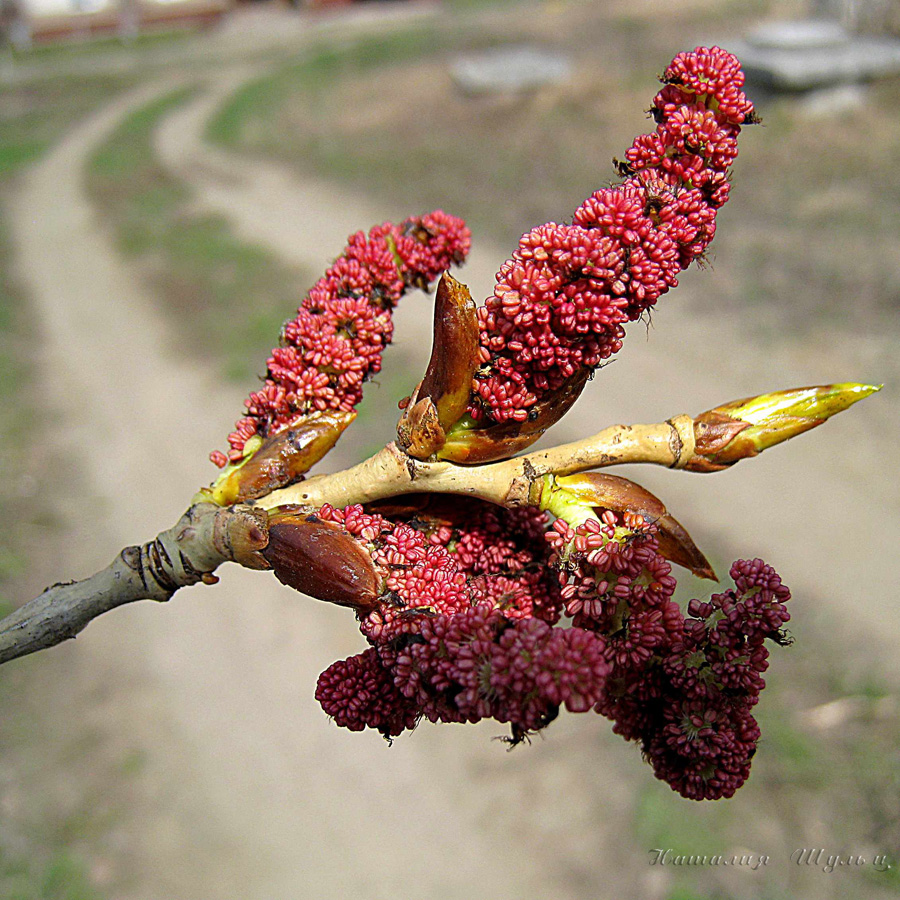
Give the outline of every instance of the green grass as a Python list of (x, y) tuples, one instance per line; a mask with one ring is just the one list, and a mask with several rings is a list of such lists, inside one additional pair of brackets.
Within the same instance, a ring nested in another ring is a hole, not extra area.
[[(208, 123), (207, 138), (228, 145), (240, 145), (246, 128), (251, 127), (251, 120), (267, 121), (279, 108), (299, 91), (326, 99), (336, 83), (343, 80), (364, 77), (372, 71), (386, 67), (402, 67), (405, 63), (445, 52), (459, 44), (458, 31), (425, 24), (388, 34), (363, 37), (337, 45), (331, 43), (314, 46), (304, 50), (297, 58), (277, 67), (266, 75), (249, 82), (236, 91)], [(481, 41), (471, 37), (468, 44), (476, 47)]]
[(136, 75), (104, 74), (83, 74), (57, 75), (49, 74), (22, 81), (14, 81), (0, 86), (0, 182), (34, 162), (74, 124), (107, 99), (135, 82)]
[[(5, 398), (14, 398), (22, 388), (30, 373), (28, 359), (22, 341), (28, 335), (30, 327), (27, 314), (23, 307), (23, 295), (11, 274), (12, 262), (12, 251), (7, 223), (0, 214), (0, 394)], [(17, 414), (13, 404), (5, 403), (0, 408), (1, 440), (5, 443), (20, 444), (27, 430), (27, 418)], [(4, 207), (0, 204), (0, 213)]]
[(26, 567), (26, 550), (29, 505), (26, 495), (34, 476), (26, 471), (28, 446), (38, 439), (41, 431), (32, 414), (33, 399), (29, 384), (35, 373), (33, 349), (34, 331), (25, 296), (12, 273), (12, 247), (4, 214), (7, 197), (5, 181), (0, 177), (0, 394), (4, 401), (0, 406), (0, 468), (5, 474), (0, 481), (0, 514), (5, 525), (0, 531), (0, 605), (9, 600), (7, 593), (10, 584)]
[(35, 45), (27, 49), (12, 49), (12, 57), (19, 62), (34, 62), (42, 64), (85, 59), (95, 62), (102, 62), (104, 58), (124, 53), (129, 55), (142, 54), (160, 47), (167, 47), (177, 45), (193, 36), (194, 32), (190, 29), (161, 29), (157, 31), (146, 32), (126, 38), (104, 35), (87, 37), (70, 41)]
[(102, 900), (103, 896), (92, 887), (83, 863), (77, 858), (62, 850), (45, 860), (8, 857), (0, 846), (0, 895), (7, 900)]
[[(56, 657), (26, 660), (0, 673), (0, 708), (3, 712), (0, 734), (0, 799), (4, 812), (0, 825), (0, 897), (9, 900), (103, 900), (129, 881), (119, 860), (120, 825), (143, 764), (143, 754), (122, 741), (113, 740), (87, 715), (80, 726), (62, 731), (55, 722), (61, 710), (56, 694), (61, 680), (70, 676)], [(77, 698), (79, 704), (97, 703), (97, 695)]]
[(5, 399), (0, 408), (0, 469), (12, 474), (0, 482), (0, 513), (6, 525), (0, 532), (0, 600), (4, 597), (8, 583), (25, 567), (24, 532), (29, 526), (28, 513), (35, 510), (26, 497), (31, 472), (23, 476), (29, 444), (40, 440), (40, 428), (33, 413), (34, 343), (36, 336), (25, 295), (14, 274), (13, 255), (5, 209), (17, 175), (36, 161), (78, 121), (118, 92), (134, 83), (135, 76), (81, 74), (66, 76), (44, 75), (3, 85), (0, 89), (0, 395)]
[[(85, 779), (84, 758), (96, 757), (97, 746), (94, 738), (80, 758), (65, 760), (63, 748), (75, 735), (53, 733), (46, 697), (40, 696), (47, 682), (60, 677), (49, 660), (36, 665), (28, 664), (0, 672), (0, 796), (4, 811), (0, 824), (0, 896), (6, 900), (104, 900), (106, 893), (97, 889), (87, 861), (115, 830), (120, 788), (100, 766), (95, 764), (96, 776), (104, 780), (102, 792), (88, 796), (94, 789), (81, 786)], [(76, 764), (80, 780), (59, 788), (63, 780), (57, 774), (68, 771)], [(0, 597), (0, 616), (12, 611), (12, 604)], [(122, 784), (127, 780), (128, 772), (123, 770)], [(43, 688), (35, 688), (35, 682), (43, 683)]]
[(266, 353), (277, 338), (281, 324), (297, 306), (304, 284), (312, 280), (285, 266), (264, 249), (236, 240), (227, 221), (217, 216), (195, 214), (189, 210), (191, 195), (187, 187), (168, 173), (156, 159), (152, 144), (153, 131), (163, 118), (189, 100), (194, 90), (185, 87), (153, 101), (128, 116), (90, 159), (88, 186), (102, 216), (111, 224), (122, 252), (136, 259), (167, 312), (178, 325), (185, 353), (201, 352), (208, 358), (219, 361), (225, 376), (248, 380), (262, 369)]

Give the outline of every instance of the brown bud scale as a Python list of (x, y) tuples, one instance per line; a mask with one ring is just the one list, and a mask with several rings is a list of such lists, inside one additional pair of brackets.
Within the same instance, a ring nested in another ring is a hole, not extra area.
[(271, 565), (277, 578), (284, 584), (315, 598), (362, 611), (368, 611), (374, 606), (378, 596), (380, 580), (372, 560), (356, 540), (336, 525), (322, 521), (315, 516), (275, 516), (269, 522), (269, 544), (262, 553)]
[(532, 407), (529, 417), (524, 423), (512, 420), (499, 424), (489, 424), (482, 428), (462, 430), (455, 434), (451, 431), (444, 446), (438, 453), (439, 458), (465, 465), (472, 465), (508, 458), (532, 445), (542, 436), (544, 432), (561, 419), (579, 397), (590, 375), (588, 370), (577, 372), (558, 389), (547, 394)]
[(659, 551), (667, 560), (690, 570), (698, 577), (717, 580), (712, 566), (696, 545), (688, 532), (668, 511), (663, 502), (643, 486), (622, 477), (602, 472), (588, 472), (556, 478), (556, 485), (583, 502), (619, 513), (629, 512), (640, 514), (646, 521), (656, 525)]
[(475, 306), (467, 287), (445, 272), (438, 285), (435, 300), (432, 353), (424, 377), (409, 400), (400, 407), (405, 410), (398, 425), (398, 446), (416, 459), (425, 460), (434, 455), (444, 444), (446, 430), (464, 415), (468, 406), (473, 375), (478, 363), (478, 327)]
[(224, 479), (212, 487), (212, 499), (223, 506), (238, 502), (256, 499), (297, 480), (332, 449), (343, 432), (356, 417), (356, 411), (336, 411), (328, 410), (310, 415), (298, 420), (295, 424), (267, 437), (261, 445), (244, 464), (235, 469)]

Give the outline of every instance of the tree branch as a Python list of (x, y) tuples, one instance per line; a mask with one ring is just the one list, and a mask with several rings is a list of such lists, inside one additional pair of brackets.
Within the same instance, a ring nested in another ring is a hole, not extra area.
[(447, 462), (422, 462), (409, 456), (392, 443), (358, 465), (334, 474), (316, 476), (272, 493), (256, 501), (257, 506), (267, 509), (292, 505), (319, 507), (326, 503), (338, 507), (384, 499), (410, 493), (450, 493), (479, 498), (503, 506), (538, 505), (543, 475), (561, 475), (626, 463), (650, 463), (675, 468), (689, 468), (695, 456), (694, 419), (682, 414), (661, 424), (612, 426), (588, 438), (495, 463), (475, 466), (462, 466)]
[(245, 505), (224, 509), (208, 503), (192, 505), (174, 526), (144, 545), (126, 547), (105, 569), (82, 581), (56, 584), (0, 621), (0, 663), (48, 648), (75, 636), (94, 618), (121, 605), (143, 599), (166, 601), (181, 587), (201, 582), (214, 583), (218, 580), (212, 573), (222, 562), (235, 561), (252, 568), (269, 568), (259, 552), (268, 542), (267, 517), (263, 511)]
[(180, 587), (217, 580), (212, 573), (225, 561), (234, 561), (251, 568), (266, 569), (269, 565), (259, 552), (268, 543), (268, 510), (289, 504), (317, 508), (327, 503), (339, 507), (413, 493), (449, 493), (475, 497), (505, 506), (538, 505), (545, 474), (565, 474), (627, 462), (646, 462), (678, 468), (689, 464), (694, 450), (694, 422), (689, 416), (678, 416), (664, 424), (611, 427), (587, 439), (487, 465), (462, 466), (447, 462), (422, 462), (409, 456), (392, 443), (362, 463), (340, 472), (314, 477), (263, 497), (253, 505), (244, 504), (223, 508), (211, 503), (196, 503), (173, 526), (145, 545), (126, 547), (107, 568), (82, 581), (56, 584), (0, 621), (0, 664), (74, 638), (92, 619), (116, 607), (142, 599), (167, 601)]
[(694, 417), (680, 415), (661, 423), (645, 425), (615, 425), (585, 439), (493, 463), (467, 466), (445, 461), (424, 461), (414, 458), (392, 443), (360, 464), (337, 473), (312, 477), (249, 502), (226, 507), (202, 501), (190, 507), (176, 525), (146, 544), (127, 548), (105, 569), (84, 581), (55, 585), (0, 622), (0, 664), (75, 637), (92, 619), (118, 606), (141, 599), (168, 600), (181, 586), (215, 582), (214, 570), (223, 562), (234, 561), (253, 569), (271, 568), (261, 552), (268, 545), (268, 511), (282, 507), (318, 508), (328, 503), (337, 508), (415, 493), (448, 493), (481, 499), (504, 507), (541, 506), (549, 475), (562, 476), (625, 463), (648, 463), (703, 472), (717, 471), (813, 427), (879, 388), (871, 385), (842, 384), (784, 391), (734, 402)]

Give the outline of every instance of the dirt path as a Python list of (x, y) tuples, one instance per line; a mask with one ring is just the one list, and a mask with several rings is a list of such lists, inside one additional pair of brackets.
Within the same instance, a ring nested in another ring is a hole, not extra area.
[[(627, 828), (596, 829), (596, 822), (626, 823), (631, 812), (625, 773), (642, 768), (634, 748), (623, 745), (592, 717), (565, 717), (534, 747), (508, 756), (489, 740), (496, 726), (423, 728), (388, 749), (373, 735), (349, 735), (325, 720), (312, 697), (316, 676), (330, 661), (359, 649), (362, 642), (346, 612), (296, 598), (264, 576), (227, 570), (219, 587), (187, 590), (165, 608), (142, 603), (95, 622), (67, 653), (73, 670), (103, 693), (109, 734), (128, 729), (146, 750), (142, 803), (122, 829), (139, 874), (133, 898), (276, 900), (303, 897), (513, 897), (658, 896), (625, 858), (647, 867), (641, 848), (629, 848)], [(165, 87), (160, 85), (124, 98), (85, 123), (29, 174), (18, 197), (13, 222), (22, 278), (34, 296), (47, 342), (43, 366), (73, 458), (85, 467), (101, 522), (73, 539), (74, 576), (87, 574), (125, 543), (145, 538), (176, 518), (196, 486), (211, 477), (205, 455), (223, 436), (240, 409), (242, 393), (215, 383), (211, 374), (167, 353), (167, 323), (94, 220), (81, 181), (85, 159), (127, 112)], [(872, 496), (871, 464), (887, 453), (897, 426), (852, 455), (854, 428), (887, 423), (885, 408), (870, 404), (815, 437), (714, 479), (665, 472), (639, 473), (687, 523), (704, 522), (695, 532), (731, 552), (772, 557), (798, 595), (795, 613), (802, 622), (821, 601), (837, 629), (883, 653), (887, 673), (900, 676), (894, 645), (900, 634), (891, 596), (892, 550), (900, 521), (896, 497)], [(785, 349), (766, 359), (761, 347), (746, 346), (740, 324), (714, 318), (699, 328), (690, 317), (690, 293), (701, 272), (658, 315), (650, 341), (635, 327), (621, 362), (606, 369), (556, 439), (616, 420), (652, 420), (767, 388), (852, 377), (841, 360), (789, 359)], [(238, 77), (229, 76), (163, 125), (156, 142), (162, 159), (196, 189), (198, 206), (228, 215), (240, 236), (266, 244), (292, 262), (321, 268), (339, 249), (348, 231), (407, 211), (381, 209), (321, 185), (303, 183), (274, 167), (252, 165), (202, 147), (202, 123)], [(504, 252), (483, 245), (465, 274), (477, 295), (485, 291)], [(398, 341), (413, 339), (424, 357), (429, 310), (414, 303), (398, 329)], [(61, 727), (78, 728), (78, 709)], [(878, 502), (878, 528), (870, 525)]]

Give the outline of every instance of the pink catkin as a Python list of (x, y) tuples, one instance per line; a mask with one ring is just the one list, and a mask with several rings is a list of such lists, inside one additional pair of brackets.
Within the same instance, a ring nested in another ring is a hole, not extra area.
[(598, 510), (601, 519), (575, 528), (532, 509), (508, 511), (457, 497), (453, 520), (396, 522), (354, 506), (341, 510), (326, 506), (317, 513), (355, 537), (374, 560), (383, 588), (379, 603), (361, 618), (361, 629), (371, 646), (364, 654), (334, 664), (321, 676), (316, 696), (338, 724), (356, 731), (369, 726), (390, 738), (424, 718), (434, 722), (474, 722), (487, 718), (512, 725), (514, 741), (547, 725), (563, 707), (574, 713), (594, 710), (612, 719), (616, 733), (639, 743), (657, 775), (686, 797), (702, 800), (731, 795), (745, 781), (760, 733), (751, 712), (765, 684), (762, 675), (768, 664), (767, 639), (783, 644), (789, 592), (775, 572), (761, 560), (737, 561), (730, 572), (735, 588), (689, 604), (687, 618), (671, 598), (676, 584), (669, 564), (659, 553), (655, 527), (634, 515)]
[(675, 58), (662, 77), (665, 85), (654, 100), (651, 112), (658, 128), (635, 139), (621, 168), (628, 177), (620, 186), (597, 191), (576, 210), (572, 225), (548, 223), (524, 235), (511, 259), (501, 267), (493, 294), (479, 310), (481, 368), (474, 382), (469, 414), (475, 419), (489, 422), (526, 421), (529, 410), (549, 392), (558, 389), (579, 370), (593, 369), (621, 348), (625, 324), (638, 318), (677, 282), (677, 274), (703, 253), (715, 234), (715, 213), (728, 197), (728, 170), (737, 155), (737, 137), (742, 123), (755, 120), (752, 105), (742, 92), (743, 76), (736, 58), (720, 48), (698, 48)]
[(470, 248), (470, 232), (462, 221), (439, 210), (422, 217), (408, 219), (399, 226), (388, 223), (352, 235), (342, 254), (304, 298), (296, 317), (283, 326), (281, 345), (272, 351), (263, 386), (246, 400), (247, 411), (229, 437), (230, 452), (213, 451), (210, 459), (220, 467), (243, 458), (245, 444), (253, 435), (270, 435), (314, 412), (329, 410), (351, 411), (360, 401), (364, 382), (380, 370), (382, 353), (392, 336), (392, 310), (408, 288), (425, 286), (451, 266), (463, 262)]
[[(317, 512), (352, 535), (373, 559), (382, 587), (378, 603), (361, 617), (360, 627), (370, 646), (364, 653), (332, 664), (320, 677), (316, 697), (336, 723), (355, 731), (370, 727), (391, 738), (425, 718), (434, 722), (474, 722), (488, 717), (512, 725), (514, 741), (547, 725), (563, 707), (573, 712), (596, 711), (612, 720), (614, 732), (639, 743), (655, 774), (687, 798), (706, 799), (731, 796), (747, 777), (760, 732), (751, 711), (758, 701), (768, 660), (767, 639), (783, 644), (789, 591), (762, 560), (738, 561), (730, 570), (735, 588), (689, 604), (686, 616), (672, 598), (676, 582), (659, 549), (656, 528), (634, 514), (597, 510), (599, 519), (574, 528), (533, 509), (505, 510), (458, 497), (443, 515), (395, 521), (354, 506)], [(469, 412), (475, 419), (523, 421), (540, 397), (619, 351), (626, 323), (639, 317), (676, 283), (678, 273), (703, 253), (715, 234), (716, 210), (726, 201), (740, 124), (754, 120), (736, 58), (717, 48), (700, 48), (674, 58), (651, 110), (657, 131), (637, 138), (626, 155), (624, 184), (596, 192), (577, 209), (572, 225), (545, 224), (524, 235), (514, 256), (500, 269), (494, 294), (479, 311), (481, 363)], [(345, 254), (311, 291), (270, 362), (270, 378), (252, 398), (232, 440), (234, 454), (251, 433), (265, 433), (299, 412), (351, 408), (390, 335), (390, 310), (405, 285), (436, 275), (435, 262), (462, 257), (469, 238), (460, 222), (446, 218), (425, 228), (431, 242), (408, 239), (420, 226), (384, 227), (353, 237)], [(392, 242), (405, 265), (394, 267)]]

